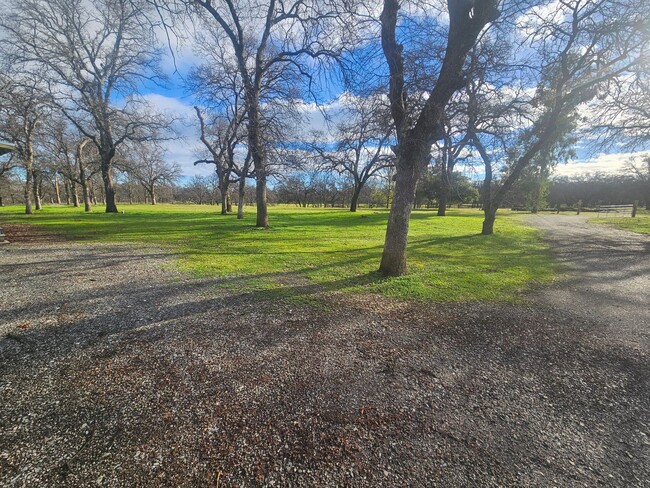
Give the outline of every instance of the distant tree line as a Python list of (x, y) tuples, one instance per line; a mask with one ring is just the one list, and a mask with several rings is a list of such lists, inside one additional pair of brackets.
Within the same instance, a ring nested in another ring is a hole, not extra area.
[(596, 174), (596, 175), (577, 177), (561, 177), (553, 178), (550, 182), (546, 198), (549, 207), (554, 208), (564, 205), (574, 207), (580, 202), (585, 207), (595, 208), (599, 205), (616, 204), (628, 204), (637, 202), (650, 211), (650, 193), (647, 182), (630, 175), (610, 175)]
[[(576, 208), (579, 203), (584, 208), (595, 208), (599, 205), (638, 203), (650, 211), (650, 172), (647, 167), (637, 164), (638, 172), (629, 170), (620, 174), (608, 174), (600, 173), (570, 177), (556, 176), (541, 180), (534, 174), (525, 177), (512, 189), (504, 203), (504, 207), (537, 212), (545, 209)], [(218, 175), (197, 176), (184, 180), (178, 178), (144, 179), (136, 173), (121, 171), (115, 179), (116, 201), (126, 204), (187, 203), (203, 205), (223, 205), (224, 200), (239, 206), (240, 192), (230, 188), (230, 194), (222, 195)], [(350, 208), (356, 192), (354, 181), (330, 171), (317, 170), (313, 171), (294, 171), (283, 175), (267, 189), (269, 204), (293, 204), (298, 207)], [(445, 187), (440, 172), (434, 167), (427, 171), (417, 184), (414, 204), (416, 208), (439, 209), (443, 200), (445, 205), (460, 205), (478, 208), (482, 206), (482, 183), (459, 172), (452, 173), (449, 186)], [(77, 178), (70, 178), (54, 166), (33, 172), (38, 201), (43, 203), (83, 206), (84, 200)], [(358, 194), (356, 203), (363, 208), (390, 208), (393, 181), (388, 174), (369, 179)], [(24, 179), (18, 174), (7, 170), (0, 175), (0, 205), (24, 204)], [(91, 170), (87, 182), (88, 203), (92, 206), (105, 204), (104, 188), (98, 171)], [(242, 206), (255, 206), (256, 193), (253, 185), (244, 185)]]
[(513, 208), (535, 212), (548, 208), (555, 209), (565, 207), (575, 208), (579, 205), (583, 208), (595, 208), (600, 205), (632, 204), (636, 202), (650, 211), (650, 156), (632, 158), (623, 166), (623, 170), (618, 173), (596, 173), (570, 177), (564, 176), (550, 176), (548, 172), (542, 171), (537, 167), (535, 171), (528, 171), (514, 187), (507, 197), (506, 205)]

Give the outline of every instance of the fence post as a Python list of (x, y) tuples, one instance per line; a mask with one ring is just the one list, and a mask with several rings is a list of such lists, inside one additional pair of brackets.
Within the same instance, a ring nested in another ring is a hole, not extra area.
[(633, 205), (632, 212), (632, 218), (636, 217), (637, 213), (638, 205), (638, 200), (635, 200)]
[(581, 211), (582, 204), (582, 200), (578, 200), (577, 205), (577, 215), (580, 215)]

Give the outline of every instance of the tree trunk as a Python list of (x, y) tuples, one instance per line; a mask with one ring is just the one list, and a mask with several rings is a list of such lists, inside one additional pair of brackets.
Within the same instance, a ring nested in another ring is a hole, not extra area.
[(483, 201), (484, 221), (482, 227), (482, 235), (493, 235), (494, 224), (498, 207), (500, 202), (494, 200), (492, 192), (492, 185), (493, 171), (491, 158), (482, 144), (479, 138), (474, 135), (473, 139), (474, 145), (479, 153), (483, 161), (485, 170), (485, 177), (483, 183)]
[(112, 154), (110, 152), (104, 152), (101, 156), (101, 168), (102, 178), (104, 185), (104, 194), (106, 209), (106, 213), (118, 213), (118, 209), (116, 205), (116, 201), (115, 188), (112, 180), (111, 169)]
[(238, 202), (237, 219), (243, 219), (244, 217), (245, 183), (246, 183), (244, 176), (240, 177), (238, 192)]
[(71, 184), (72, 201), (74, 209), (79, 207), (79, 199), (77, 190), (77, 186), (76, 182), (72, 181)]
[(449, 182), (443, 177), (442, 185), (441, 185), (439, 197), (438, 202), (438, 209), (437, 216), (446, 216), (446, 211), (448, 202), (449, 188)]
[(117, 213), (118, 211), (116, 204), (115, 195), (115, 189), (111, 178), (110, 171), (105, 173), (103, 171), (102, 177), (104, 184), (104, 198), (106, 206), (106, 213)]
[[(406, 274), (407, 270), (406, 258), (407, 254), (407, 245), (410, 217), (413, 207), (416, 186), (420, 170), (417, 163), (404, 164), (396, 174), (396, 178), (392, 203), (386, 233), (385, 243), (379, 271), (388, 276), (400, 276)], [(409, 157), (407, 155), (403, 155), (400, 159)]]
[(398, 141), (394, 151), (397, 156), (395, 193), (390, 213), (380, 271), (387, 275), (402, 275), (406, 273), (406, 257), (409, 222), (415, 196), (415, 190), (418, 179), (430, 160), (432, 144), (442, 137), (444, 110), (453, 95), (464, 83), (463, 69), (468, 52), (475, 43), (480, 32), (486, 25), (498, 16), (495, 0), (479, 2), (448, 2), (450, 18), (447, 47), (437, 79), (413, 127), (407, 130), (409, 115), (405, 106), (403, 45), (397, 39), (398, 14), (401, 7), (399, 0), (384, 0), (381, 16), (381, 44), (389, 70), (389, 98)]
[(227, 215), (228, 211), (228, 181), (220, 181), (219, 186), (220, 193), (221, 199), (221, 215)]
[(91, 200), (89, 192), (88, 187), (87, 181), (83, 180), (82, 181), (82, 191), (84, 204), (84, 208), (85, 212), (91, 212), (92, 210)]
[(358, 201), (362, 187), (361, 183), (356, 183), (354, 189), (352, 196), (350, 207), (350, 212), (356, 212), (357, 210), (358, 205)]
[[(82, 192), (84, 204), (84, 208), (85, 212), (91, 212), (92, 210), (89, 191), (88, 187), (88, 183), (85, 172), (85, 167), (83, 161), (83, 149), (87, 141), (82, 141), (77, 147), (77, 151), (76, 156), (79, 174), (79, 180), (82, 187)], [(78, 198), (77, 203), (75, 206), (78, 206)]]
[(228, 213), (232, 213), (233, 210), (232, 205), (232, 201), (229, 188), (227, 186), (226, 191), (226, 199), (227, 211)]
[(64, 180), (64, 189), (66, 205), (70, 205), (71, 203), (70, 190), (70, 182), (66, 177)]
[(256, 168), (257, 179), (256, 177), (256, 198), (257, 210), (256, 227), (267, 228), (268, 226), (268, 214), (266, 190), (266, 179), (265, 168), (261, 165)]
[(61, 199), (60, 190), (59, 186), (58, 175), (55, 174), (54, 182), (55, 196), (56, 200), (55, 200), (57, 205), (61, 205)]
[(264, 228), (268, 228), (268, 218), (267, 191), (266, 187), (267, 183), (266, 163), (263, 145), (260, 132), (259, 95), (259, 89), (250, 85), (247, 89), (246, 99), (248, 112), (248, 141), (249, 149), (255, 170), (256, 178), (256, 227)]
[(39, 189), (38, 179), (34, 173), (33, 171), (32, 173), (32, 181), (33, 193), (35, 208), (37, 210), (42, 210), (42, 204), (41, 197)]
[(157, 203), (155, 191), (155, 188), (152, 186), (150, 190), (150, 193), (151, 205), (156, 205)]
[(90, 198), (93, 205), (97, 205), (97, 199), (96, 195), (94, 182), (92, 180), (88, 180), (88, 185)]
[(483, 210), (485, 216), (482, 227), (482, 235), (492, 235), (494, 230), (494, 224), (496, 217), (496, 209), (487, 209), (487, 208)]
[(31, 162), (28, 161), (26, 171), (26, 180), (24, 193), (25, 203), (25, 214), (33, 214), (31, 195), (32, 191), (33, 183), (33, 175), (31, 167)]

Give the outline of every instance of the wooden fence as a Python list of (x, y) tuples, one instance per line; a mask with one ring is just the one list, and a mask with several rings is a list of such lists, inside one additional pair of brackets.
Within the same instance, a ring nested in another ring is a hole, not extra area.
[(630, 204), (628, 205), (603, 205), (598, 207), (598, 217), (636, 217), (636, 204)]

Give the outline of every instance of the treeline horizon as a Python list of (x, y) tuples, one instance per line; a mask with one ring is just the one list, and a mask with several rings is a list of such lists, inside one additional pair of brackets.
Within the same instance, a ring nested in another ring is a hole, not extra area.
[[(636, 202), (650, 211), (650, 194), (645, 181), (632, 174), (595, 173), (575, 176), (552, 176), (544, 185), (541, 202), (536, 206), (532, 203), (530, 182), (524, 180), (512, 190), (503, 206), (520, 210), (554, 210), (558, 208), (576, 208), (579, 204), (583, 209), (596, 208), (600, 205), (632, 204)], [(268, 188), (268, 203), (293, 205), (297, 207), (342, 208), (349, 209), (355, 192), (353, 182), (326, 172), (295, 172), (278, 180)], [(173, 184), (162, 183), (155, 188), (155, 202), (149, 191), (134, 178), (118, 178), (116, 182), (116, 201), (123, 204), (145, 204), (170, 203), (206, 205), (222, 205), (222, 197), (216, 175), (192, 177)], [(54, 204), (81, 207), (83, 203), (78, 190), (73, 188), (63, 179), (40, 175), (38, 185), (41, 201), (45, 204)], [(461, 205), (482, 208), (482, 183), (457, 172), (452, 180), (451, 189), (446, 202), (451, 206)], [(359, 208), (389, 208), (392, 198), (392, 184), (389, 180), (378, 178), (368, 182), (361, 191), (358, 200)], [(420, 181), (416, 190), (415, 208), (439, 208), (441, 192), (440, 174), (430, 170)], [(0, 181), (0, 205), (24, 205), (23, 181), (15, 177)], [(105, 200), (101, 181), (96, 177), (90, 180), (90, 198), (93, 205), (103, 204)], [(244, 193), (244, 206), (254, 206), (256, 202), (255, 186), (247, 184)], [(239, 204), (239, 193), (231, 190), (225, 199), (228, 212), (234, 212), (233, 208)]]

